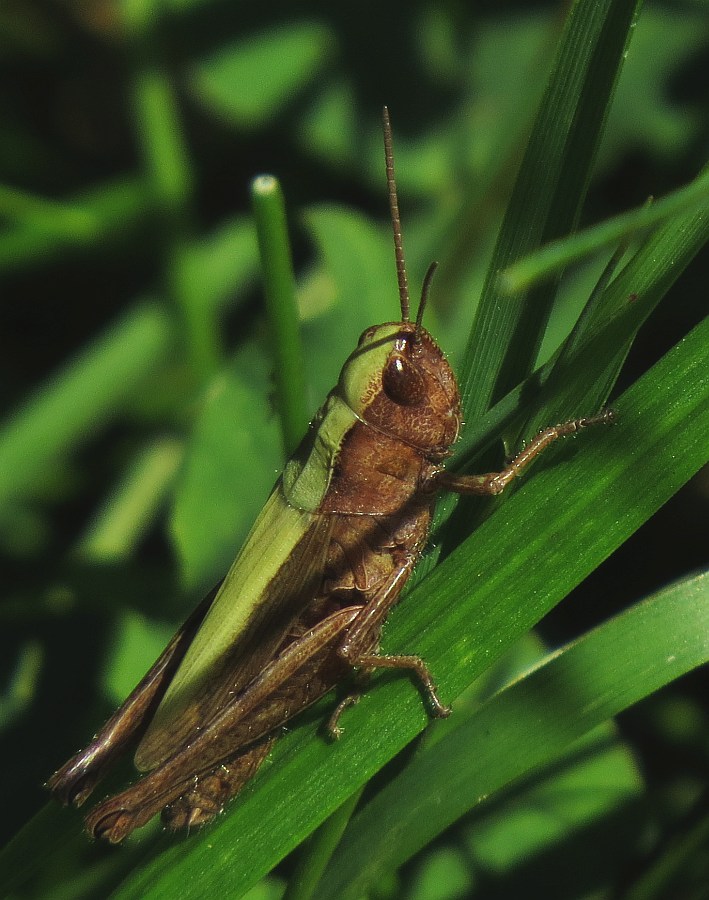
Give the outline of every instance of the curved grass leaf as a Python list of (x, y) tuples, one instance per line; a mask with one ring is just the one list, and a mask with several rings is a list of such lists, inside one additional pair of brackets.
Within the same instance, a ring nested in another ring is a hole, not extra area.
[(164, 437), (147, 445), (136, 455), (111, 493), (85, 530), (83, 537), (74, 550), (75, 557), (87, 561), (109, 563), (127, 559), (137, 546), (154, 519), (157, 512), (165, 502), (168, 492), (172, 487), (183, 456), (182, 442), (174, 438)]
[(82, 192), (70, 201), (72, 205), (86, 211), (97, 226), (88, 233), (84, 230), (74, 232), (40, 229), (24, 224), (0, 232), (0, 273), (11, 273), (33, 265), (45, 265), (69, 253), (96, 249), (109, 240), (117, 243), (129, 236), (139, 235), (149, 220), (153, 206), (147, 199), (143, 179), (132, 177), (102, 183), (100, 187)]
[(76, 204), (63, 203), (37, 196), (8, 185), (0, 184), (0, 219), (7, 220), (41, 232), (55, 233), (62, 237), (66, 236), (70, 239), (85, 240), (94, 232), (98, 224), (95, 217), (92, 213)]
[(663, 223), (672, 216), (705, 208), (709, 201), (709, 171), (705, 171), (692, 182), (652, 203), (613, 217), (599, 224), (557, 241), (553, 241), (510, 266), (500, 276), (501, 290), (511, 293), (525, 289), (536, 280), (563, 269), (567, 265), (605, 247), (611, 247), (639, 231)]
[(258, 251), (256, 235), (252, 219), (244, 215), (221, 221), (218, 228), (196, 240), (186, 247), (180, 262), (181, 266), (180, 277), (185, 291), (196, 308), (206, 310), (211, 314), (233, 306), (235, 297), (242, 299), (256, 279), (258, 272)]
[(675, 585), (638, 604), (556, 653), (461, 720), (444, 738), (422, 748), (398, 776), (387, 784), (353, 819), (319, 887), (317, 897), (360, 898), (381, 875), (404, 862), (467, 811), (521, 777), (551, 765), (591, 729), (691, 669), (709, 661), (709, 572)]

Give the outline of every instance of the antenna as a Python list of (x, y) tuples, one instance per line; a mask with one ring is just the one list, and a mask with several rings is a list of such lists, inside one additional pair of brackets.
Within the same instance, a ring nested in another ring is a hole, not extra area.
[(431, 284), (432, 281), (438, 266), (438, 261), (433, 261), (429, 266), (423, 281), (420, 302), (416, 318), (416, 324), (417, 328), (421, 327), (423, 315), (428, 298)]
[(402, 240), (401, 227), (393, 160), (392, 133), (388, 109), (385, 105), (383, 111), (383, 123), (386, 172), (390, 208), (394, 240), (397, 275), (402, 321), (410, 322), (410, 303)]

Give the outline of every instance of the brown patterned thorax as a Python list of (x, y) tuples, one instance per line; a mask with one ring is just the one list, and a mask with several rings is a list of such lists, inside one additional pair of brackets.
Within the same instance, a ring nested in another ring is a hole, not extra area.
[(346, 363), (335, 391), (356, 414), (356, 420), (343, 436), (334, 460), (330, 481), (317, 513), (335, 516), (321, 593), (342, 603), (365, 603), (388, 582), (406, 559), (421, 553), (427, 538), (435, 493), (431, 490), (442, 459), (449, 454), (451, 444), (456, 440), (460, 424), (460, 403), (456, 380), (438, 345), (424, 329), (412, 323), (390, 323), (365, 330), (355, 352)]
[(411, 514), (411, 504), (429, 506), (431, 498), (425, 488), (457, 437), (460, 425), (460, 400), (455, 378), (441, 350), (425, 329), (413, 323), (401, 322), (374, 326), (363, 333), (355, 351), (346, 362), (334, 393), (342, 399), (355, 414), (354, 422), (343, 435), (335, 456), (327, 490), (317, 511), (322, 514), (404, 516)]
[(329, 486), (318, 512), (327, 514), (391, 516), (401, 512), (418, 492), (423, 478), (433, 470), (433, 465), (420, 450), (359, 420), (352, 426), (343, 439), (335, 460)]

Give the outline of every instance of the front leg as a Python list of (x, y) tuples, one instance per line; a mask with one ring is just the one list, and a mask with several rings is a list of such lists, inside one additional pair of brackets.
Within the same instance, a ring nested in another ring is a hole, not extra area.
[(479, 475), (457, 475), (440, 471), (435, 477), (435, 486), (439, 489), (465, 494), (482, 495), (498, 495), (539, 455), (558, 439), (576, 434), (587, 427), (612, 424), (615, 420), (615, 412), (610, 409), (604, 409), (595, 416), (578, 418), (544, 429), (518, 454), (513, 458), (503, 470)]

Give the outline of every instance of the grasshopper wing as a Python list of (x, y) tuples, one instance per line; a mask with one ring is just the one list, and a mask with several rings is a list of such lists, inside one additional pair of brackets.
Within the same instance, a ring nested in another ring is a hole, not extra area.
[(151, 771), (187, 744), (219, 713), (229, 699), (243, 690), (271, 660), (299, 615), (316, 596), (321, 583), (333, 518), (294, 508), (286, 501), (279, 481), (261, 513), (221, 587), (200, 629), (192, 642), (135, 754), (135, 765), (141, 771)]

